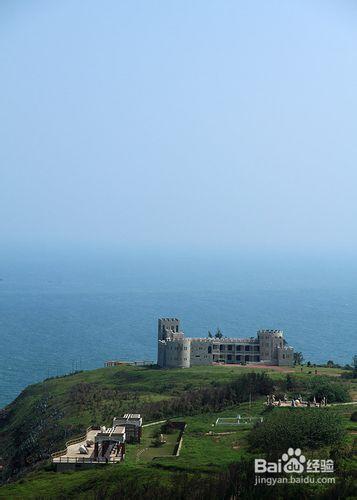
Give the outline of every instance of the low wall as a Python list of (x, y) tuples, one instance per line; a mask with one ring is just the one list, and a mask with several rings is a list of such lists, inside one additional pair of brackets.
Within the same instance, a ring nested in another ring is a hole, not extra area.
[(179, 429), (180, 431), (177, 441), (175, 445), (173, 453), (169, 455), (162, 455), (157, 457), (153, 457), (153, 460), (164, 458), (169, 458), (176, 457), (180, 455), (181, 447), (182, 447), (183, 435), (187, 425), (185, 422), (169, 422), (171, 423), (173, 428), (175, 429)]

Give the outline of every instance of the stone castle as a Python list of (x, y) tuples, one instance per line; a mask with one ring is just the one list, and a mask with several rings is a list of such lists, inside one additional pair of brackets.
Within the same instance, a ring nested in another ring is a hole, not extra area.
[(256, 337), (248, 338), (218, 338), (214, 337), (200, 338), (188, 338), (180, 329), (180, 321), (176, 318), (159, 318), (158, 323), (158, 365), (163, 368), (183, 368), (200, 365), (208, 365), (216, 363), (229, 364), (239, 364), (252, 363), (266, 365), (289, 366), (293, 365), (294, 360), (292, 347), (288, 346), (284, 338), (283, 331), (279, 330), (259, 330)]

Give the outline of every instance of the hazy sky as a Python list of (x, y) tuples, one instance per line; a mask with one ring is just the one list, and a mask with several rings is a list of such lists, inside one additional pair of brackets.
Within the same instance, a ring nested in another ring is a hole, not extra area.
[(186, 248), (206, 246), (236, 249), (320, 249), (357, 250), (356, 216), (357, 212), (357, 6), (353, 0), (246, 0), (78, 1), (2, 0), (0, 4), (0, 232), (1, 246), (10, 243), (44, 244), (48, 242), (106, 244), (118, 247), (181, 246)]

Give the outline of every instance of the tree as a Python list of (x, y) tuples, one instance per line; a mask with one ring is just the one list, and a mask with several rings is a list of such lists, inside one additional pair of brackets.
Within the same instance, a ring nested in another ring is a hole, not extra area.
[(290, 391), (295, 389), (296, 387), (296, 382), (290, 374), (287, 374), (285, 384), (286, 390)]
[(209, 330), (208, 332), (208, 338), (212, 338), (213, 337), (211, 332)]
[(223, 336), (223, 335), (219, 327), (218, 327), (215, 334), (215, 338), (221, 339)]
[(331, 368), (334, 367), (334, 362), (332, 360), (328, 360), (326, 364), (327, 366), (327, 367)]
[(297, 365), (301, 365), (303, 363), (304, 359), (302, 352), (294, 352), (294, 364)]
[(323, 377), (316, 377), (310, 382), (309, 387), (310, 391), (309, 398), (311, 401), (315, 397), (317, 401), (321, 401), (325, 397), (328, 403), (339, 402), (347, 402), (351, 399), (348, 391), (345, 386), (340, 383), (336, 381), (331, 381)]
[(286, 451), (290, 447), (305, 449), (315, 449), (324, 446), (339, 445), (343, 440), (345, 433), (341, 417), (333, 411), (327, 408), (318, 410), (314, 408), (276, 408), (265, 418), (264, 422), (256, 424), (247, 437), (252, 448), (260, 450), (268, 454), (268, 456), (275, 457)]

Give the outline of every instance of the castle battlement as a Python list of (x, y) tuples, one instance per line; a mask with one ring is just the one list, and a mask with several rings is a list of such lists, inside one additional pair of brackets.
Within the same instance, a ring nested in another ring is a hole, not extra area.
[(259, 330), (256, 337), (244, 338), (211, 337), (203, 338), (186, 337), (180, 329), (179, 318), (159, 318), (158, 323), (158, 366), (165, 368), (175, 368), (214, 364), (239, 364), (254, 363), (287, 366), (293, 365), (293, 348), (287, 345), (282, 330), (264, 329)]

